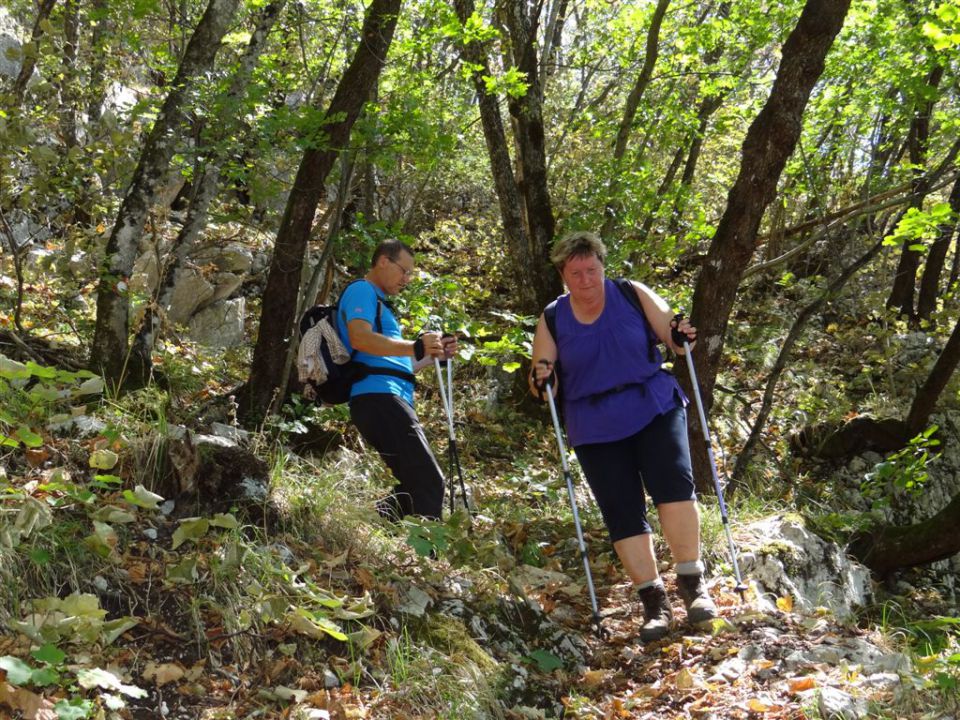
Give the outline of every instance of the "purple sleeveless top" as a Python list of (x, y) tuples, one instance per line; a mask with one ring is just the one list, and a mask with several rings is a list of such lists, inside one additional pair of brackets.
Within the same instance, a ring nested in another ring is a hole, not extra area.
[(644, 315), (636, 310), (612, 280), (605, 279), (605, 308), (592, 324), (582, 324), (574, 317), (568, 294), (558, 298), (556, 317), (563, 409), (566, 428), (571, 446), (620, 440), (640, 431), (656, 417), (688, 402), (672, 374), (661, 369), (663, 359), (655, 343), (659, 342)]

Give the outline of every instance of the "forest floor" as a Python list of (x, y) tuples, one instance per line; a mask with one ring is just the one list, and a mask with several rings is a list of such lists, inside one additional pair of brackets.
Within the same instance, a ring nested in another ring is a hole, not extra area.
[[(61, 717), (174, 718), (517, 718), (773, 718), (957, 717), (957, 695), (930, 690), (930, 676), (880, 629), (836, 620), (830, 612), (799, 613), (789, 596), (758, 602), (753, 584), (742, 599), (726, 575), (709, 580), (722, 617), (707, 629), (686, 627), (670, 573), (665, 573), (676, 616), (673, 632), (661, 642), (640, 644), (641, 609), (595, 527), (587, 533), (605, 638), (590, 631), (591, 608), (569, 524), (541, 515), (530, 526), (477, 517), (471, 532), (422, 526), (355, 525), (352, 515), (325, 518), (309, 535), (293, 519), (239, 511), (249, 524), (238, 523), (232, 512), (186, 518), (143, 490), (103, 492), (81, 498), (28, 460), (12, 485), (22, 493), (20, 509), (48, 506), (57, 537), (42, 541), (45, 520), (36, 521), (27, 559), (17, 569), (24, 583), (7, 625), (21, 633), (0, 635), (0, 704), (18, 717), (45, 720)], [(438, 531), (449, 530), (449, 545), (434, 536), (441, 558), (420, 557), (408, 543), (420, 530)], [(484, 569), (479, 548), (495, 544), (512, 547), (513, 561)], [(507, 596), (519, 638), (497, 638), (495, 617)], [(84, 457), (95, 445), (64, 439), (45, 446), (62, 457)], [(538, 568), (521, 562), (533, 532), (543, 553)], [(438, 634), (435, 621), (456, 615), (453, 637)], [(49, 541), (95, 551), (73, 555)], [(60, 677), (45, 688), (40, 674), (44, 669)], [(490, 486), (510, 484), (504, 477), (491, 476)], [(84, 518), (99, 518), (90, 536)], [(462, 556), (453, 551), (460, 540), (466, 543)], [(35, 595), (50, 582), (47, 599)]]

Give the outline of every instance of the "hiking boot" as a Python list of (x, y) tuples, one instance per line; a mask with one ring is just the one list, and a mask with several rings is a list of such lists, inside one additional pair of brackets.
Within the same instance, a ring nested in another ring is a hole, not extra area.
[(669, 626), (673, 618), (672, 609), (663, 584), (659, 582), (651, 586), (638, 590), (638, 595), (643, 605), (644, 617), (644, 623), (640, 632), (640, 641), (647, 642), (659, 640), (666, 636), (669, 631)]
[(701, 623), (711, 621), (717, 618), (717, 609), (708, 594), (702, 574), (679, 574), (677, 578), (677, 588), (687, 610), (688, 622), (695, 625)]

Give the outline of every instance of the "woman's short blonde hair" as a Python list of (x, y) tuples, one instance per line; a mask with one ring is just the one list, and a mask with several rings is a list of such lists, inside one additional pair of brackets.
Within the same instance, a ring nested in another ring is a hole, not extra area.
[(601, 264), (605, 263), (607, 252), (605, 245), (597, 233), (587, 231), (578, 231), (568, 233), (555, 242), (550, 255), (550, 260), (561, 273), (567, 261), (574, 257), (587, 257), (594, 255), (600, 260)]

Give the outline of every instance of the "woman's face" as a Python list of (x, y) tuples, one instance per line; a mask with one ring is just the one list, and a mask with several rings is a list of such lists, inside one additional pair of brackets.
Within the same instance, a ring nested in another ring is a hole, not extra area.
[(566, 261), (561, 274), (565, 284), (575, 299), (587, 301), (595, 299), (602, 293), (604, 280), (604, 269), (602, 263), (596, 255), (592, 254), (587, 256), (573, 256)]

